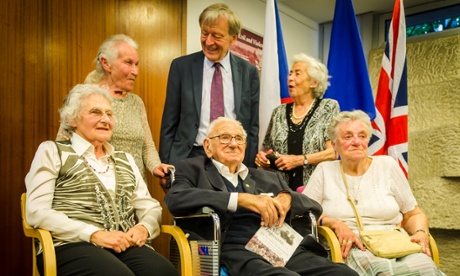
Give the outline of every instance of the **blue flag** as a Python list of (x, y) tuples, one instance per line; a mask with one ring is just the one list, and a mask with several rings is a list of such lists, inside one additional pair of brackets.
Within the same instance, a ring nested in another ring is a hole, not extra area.
[(326, 98), (336, 99), (339, 103), (341, 111), (350, 111), (358, 109), (362, 110), (368, 114), (372, 121), (376, 116), (374, 101), (365, 58), (360, 36), (357, 25), (353, 5), (351, 0), (337, 0), (335, 10), (332, 28), (329, 53), (327, 66), (331, 77), (330, 81), (331, 85), (327, 90), (324, 96)]

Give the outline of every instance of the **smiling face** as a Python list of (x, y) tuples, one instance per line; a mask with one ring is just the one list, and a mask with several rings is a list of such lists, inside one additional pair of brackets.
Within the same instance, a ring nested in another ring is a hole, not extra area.
[(368, 156), (368, 145), (370, 138), (368, 134), (368, 129), (364, 123), (360, 120), (352, 120), (352, 121), (340, 123), (337, 127), (337, 138), (333, 146), (340, 156), (342, 160), (356, 161), (360, 161)]
[(114, 123), (111, 104), (107, 100), (107, 99), (100, 95), (91, 95), (83, 101), (79, 115), (71, 125), (75, 128), (74, 132), (89, 142), (95, 147), (99, 146), (111, 139)]
[(111, 82), (112, 85), (116, 87), (114, 90), (118, 89), (123, 92), (129, 92), (133, 90), (135, 80), (138, 74), (138, 67), (139, 59), (138, 55), (137, 50), (127, 43), (125, 42), (120, 42), (118, 45), (118, 56), (111, 65), (108, 61), (104, 67), (109, 74), (109, 78), (108, 82)]
[[(240, 145), (237, 143), (235, 138), (232, 138), (228, 144), (224, 144), (220, 142), (220, 138), (215, 136), (226, 134), (233, 136), (239, 135), (244, 137), (244, 134), (240, 125), (236, 122), (223, 121), (216, 124), (209, 136), (204, 140), (203, 145), (206, 153), (209, 158), (212, 158), (227, 166), (230, 170), (230, 172), (234, 172), (238, 166), (242, 163), (245, 155), (246, 143)], [(216, 137), (211, 139), (208, 137)]]
[(293, 64), (293, 65), (290, 71), (288, 79), (288, 84), (290, 96), (294, 98), (301, 96), (308, 93), (311, 89), (317, 86), (316, 82), (312, 81), (307, 71), (307, 65), (303, 62), (297, 62)]
[(201, 37), (200, 37), (202, 49), (205, 56), (211, 61), (215, 63), (221, 61), (226, 55), (231, 45), (235, 42), (237, 38), (237, 34), (231, 36), (229, 33), (229, 29), (228, 20), (224, 17), (219, 17), (215, 22), (211, 23), (206, 22), (202, 24), (201, 29)]

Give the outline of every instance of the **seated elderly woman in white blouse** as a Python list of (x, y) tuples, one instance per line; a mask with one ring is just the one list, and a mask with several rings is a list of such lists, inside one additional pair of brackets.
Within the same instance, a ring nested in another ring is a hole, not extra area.
[[(325, 161), (319, 164), (313, 173), (303, 193), (320, 203), (323, 208), (323, 213), (320, 219), (320, 224), (329, 226), (336, 234), (342, 249), (342, 254), (346, 263), (361, 275), (444, 275), (436, 266), (430, 257), (429, 242), (429, 231), (427, 217), (418, 205), (405, 176), (396, 161), (388, 156), (368, 156), (368, 145), (371, 135), (371, 124), (369, 116), (360, 110), (349, 112), (341, 112), (333, 119), (327, 131), (335, 151), (340, 156), (340, 160), (330, 161)], [(393, 229), (402, 222), (403, 229), (410, 234), (412, 241), (421, 245), (424, 253), (415, 253), (402, 258), (394, 259), (384, 259), (374, 255), (364, 247), (360, 239), (353, 208), (347, 198), (347, 191), (341, 173), (340, 165), (342, 165), (351, 196), (354, 200), (363, 222), (364, 230), (375, 229)]]
[[(54, 242), (58, 275), (179, 275), (172, 264), (149, 245), (151, 240), (160, 234), (160, 229), (162, 209), (159, 202), (152, 198), (132, 155), (114, 149), (108, 142), (112, 134), (114, 123), (112, 108), (112, 99), (107, 90), (93, 84), (76, 85), (70, 92), (63, 106), (60, 110), (61, 126), (72, 134), (70, 140), (62, 141), (45, 141), (39, 147), (25, 180), (27, 189), (26, 218), (30, 225), (50, 231)], [(43, 257), (40, 249), (37, 256), (38, 271), (43, 275)]]

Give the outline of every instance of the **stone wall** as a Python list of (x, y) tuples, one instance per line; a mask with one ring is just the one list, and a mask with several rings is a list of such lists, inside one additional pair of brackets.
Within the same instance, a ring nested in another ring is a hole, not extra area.
[[(460, 33), (448, 36), (442, 37), (417, 42), (407, 43), (408, 88), (409, 120), (409, 182), (420, 207), (424, 210), (428, 217), (430, 227), (439, 247), (441, 262), (441, 269), (448, 275), (458, 274), (456, 264), (460, 263), (458, 252), (460, 248), (460, 186)], [(376, 92), (382, 57), (384, 49), (378, 49), (371, 52), (369, 58), (369, 71), (374, 94)]]

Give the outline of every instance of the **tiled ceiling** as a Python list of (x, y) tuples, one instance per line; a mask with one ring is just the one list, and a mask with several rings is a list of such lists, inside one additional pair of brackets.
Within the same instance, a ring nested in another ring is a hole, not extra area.
[[(332, 21), (333, 18), (336, 0), (277, 0), (279, 4), (287, 7), (296, 11), (314, 21), (318, 23), (322, 23)], [(371, 12), (379, 14), (381, 13), (392, 12), (396, 0), (352, 0), (354, 8), (356, 14), (361, 14)], [(404, 0), (404, 6), (406, 11), (410, 8), (428, 4), (428, 3), (432, 6), (450, 4), (460, 3), (460, 0)]]

